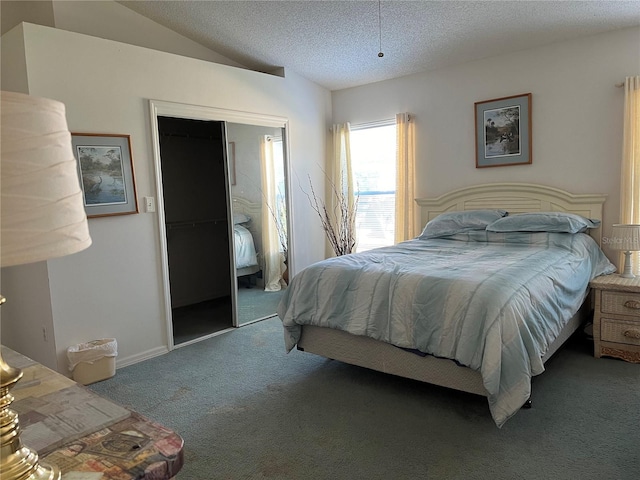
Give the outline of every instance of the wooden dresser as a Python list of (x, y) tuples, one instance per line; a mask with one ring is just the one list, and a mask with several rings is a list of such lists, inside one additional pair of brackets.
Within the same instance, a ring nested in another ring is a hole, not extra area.
[(629, 362), (640, 363), (640, 277), (632, 278), (624, 278), (617, 274), (596, 277), (590, 284), (595, 296), (595, 306), (593, 332), (595, 357), (607, 356), (622, 359)]

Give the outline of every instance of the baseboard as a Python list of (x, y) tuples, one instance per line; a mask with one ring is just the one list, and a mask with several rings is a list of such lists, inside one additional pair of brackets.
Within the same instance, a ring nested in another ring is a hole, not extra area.
[(116, 369), (117, 369), (131, 365), (165, 354), (169, 352), (168, 346), (162, 346), (134, 355), (127, 357), (121, 358), (117, 358), (116, 363)]

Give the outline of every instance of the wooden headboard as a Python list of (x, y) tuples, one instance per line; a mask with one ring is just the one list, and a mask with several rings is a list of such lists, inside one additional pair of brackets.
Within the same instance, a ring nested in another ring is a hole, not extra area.
[[(499, 208), (507, 211), (511, 214), (529, 212), (565, 212), (577, 214), (587, 218), (602, 220), (603, 212), (603, 205), (606, 199), (607, 194), (573, 194), (557, 188), (534, 184), (520, 183), (493, 183), (461, 188), (452, 191), (435, 198), (415, 199), (420, 208), (419, 221), (417, 232), (421, 232), (427, 222), (444, 212)], [(601, 228), (589, 229), (589, 233), (600, 246), (601, 242)]]

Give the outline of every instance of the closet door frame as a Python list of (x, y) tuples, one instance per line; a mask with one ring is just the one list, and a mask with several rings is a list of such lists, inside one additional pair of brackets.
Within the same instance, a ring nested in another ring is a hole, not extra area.
[[(168, 251), (165, 220), (163, 187), (160, 148), (160, 140), (157, 117), (162, 116), (199, 120), (221, 121), (227, 123), (234, 123), (279, 128), (283, 130), (283, 143), (285, 170), (286, 198), (288, 232), (292, 232), (291, 225), (292, 211), (290, 201), (290, 177), (288, 155), (289, 150), (288, 141), (288, 119), (284, 117), (262, 114), (156, 100), (150, 99), (149, 103), (153, 158), (154, 162), (156, 195), (156, 210), (157, 214), (162, 276), (161, 280), (164, 294), (164, 306), (166, 325), (167, 345), (169, 350), (176, 348), (173, 337), (173, 326), (168, 263)], [(233, 326), (238, 328), (236, 269), (232, 260), (231, 269), (232, 277), (228, 280), (234, 283), (232, 301)], [(225, 172), (227, 184), (227, 218), (232, 218), (231, 191), (231, 183), (228, 160), (228, 155), (225, 162)], [(288, 248), (289, 254), (288, 265), (289, 271), (294, 273), (292, 235), (288, 235)], [(231, 259), (235, 258), (233, 248), (233, 226), (231, 221), (229, 225), (230, 251)], [(178, 345), (181, 347), (216, 335), (222, 332), (218, 332)]]

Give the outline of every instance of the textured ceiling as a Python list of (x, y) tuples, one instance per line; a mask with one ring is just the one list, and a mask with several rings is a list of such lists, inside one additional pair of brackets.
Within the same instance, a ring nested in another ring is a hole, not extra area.
[[(341, 89), (507, 53), (612, 30), (640, 25), (640, 1), (497, 1), (401, 1), (395, 0), (367, 1), (119, 1), (125, 6), (251, 69), (268, 72), (278, 67), (285, 67), (331, 90)], [(380, 42), (384, 57), (379, 58)]]

